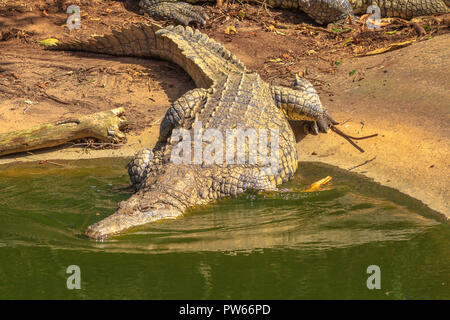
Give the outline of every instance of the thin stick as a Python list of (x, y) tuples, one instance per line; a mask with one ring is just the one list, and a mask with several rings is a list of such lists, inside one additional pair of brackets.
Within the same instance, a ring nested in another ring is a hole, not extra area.
[(67, 102), (60, 99), (54, 96), (47, 93), (48, 92), (43, 91), (43, 94), (48, 98), (54, 101), (65, 105), (69, 105), (70, 103), (71, 102)]
[(344, 135), (350, 138), (350, 139), (357, 140), (362, 140), (370, 138), (377, 136), (378, 136), (378, 133), (367, 136), (359, 137), (354, 137), (346, 134), (341, 131), (337, 128), (333, 126), (332, 128), (336, 133)]
[(376, 157), (372, 157), (374, 158), (367, 160), (360, 164), (353, 167), (347, 170), (350, 171), (357, 168), (367, 164), (368, 163), (369, 163), (376, 159)]
[(362, 153), (366, 152), (365, 151), (355, 143), (352, 139), (357, 140), (361, 140), (371, 138), (376, 136), (379, 134), (374, 134), (369, 136), (359, 137), (353, 137), (348, 135), (344, 133), (340, 130), (334, 126), (330, 126), (331, 130), (341, 136), (345, 139), (353, 146), (359, 151)]

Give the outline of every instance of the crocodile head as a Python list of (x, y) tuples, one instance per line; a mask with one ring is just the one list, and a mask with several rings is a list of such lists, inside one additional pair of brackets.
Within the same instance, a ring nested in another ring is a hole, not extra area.
[(158, 201), (149, 201), (144, 193), (137, 193), (127, 200), (120, 203), (118, 209), (115, 213), (96, 223), (88, 227), (85, 232), (85, 235), (92, 239), (101, 240), (120, 233), (131, 228), (146, 224), (158, 220), (176, 217), (182, 213), (181, 210), (172, 205)]

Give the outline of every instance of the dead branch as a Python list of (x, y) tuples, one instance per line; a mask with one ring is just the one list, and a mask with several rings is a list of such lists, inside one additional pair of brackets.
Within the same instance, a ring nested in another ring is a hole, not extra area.
[(107, 111), (101, 112), (67, 121), (62, 121), (52, 124), (43, 124), (31, 128), (13, 132), (0, 134), (0, 156), (21, 152), (61, 145), (76, 139), (92, 137), (102, 141), (111, 142), (117, 142), (122, 140), (126, 137), (121, 131), (127, 122), (120, 117), (124, 112), (124, 108), (118, 108)]

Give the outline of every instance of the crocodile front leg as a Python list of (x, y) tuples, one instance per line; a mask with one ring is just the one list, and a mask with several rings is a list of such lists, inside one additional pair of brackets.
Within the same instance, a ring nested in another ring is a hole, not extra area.
[(196, 113), (201, 107), (205, 102), (208, 95), (208, 90), (200, 88), (196, 88), (187, 92), (175, 101), (167, 111), (161, 123), (160, 129), (159, 142), (166, 142), (174, 128), (179, 126), (183, 126), (185, 122), (193, 118)]
[(169, 138), (174, 128), (182, 126), (185, 122), (190, 120), (197, 111), (203, 104), (207, 96), (208, 91), (205, 89), (197, 88), (187, 92), (173, 103), (166, 113), (161, 123), (159, 139), (157, 144), (153, 150), (147, 149), (142, 150), (137, 153), (128, 165), (128, 171), (132, 185), (138, 190), (145, 186), (148, 177), (156, 175), (163, 161), (163, 157), (167, 150)]
[(189, 23), (193, 21), (198, 23), (205, 24), (208, 17), (202, 10), (201, 6), (195, 6), (184, 2), (180, 2), (176, 0), (141, 0), (139, 3), (142, 13), (146, 13), (150, 16), (157, 19), (173, 19), (184, 25), (188, 25)]
[(301, 120), (310, 122), (306, 129), (307, 129), (308, 133), (317, 134), (320, 132), (326, 133), (331, 125), (339, 124), (331, 118), (327, 111), (322, 105), (319, 97), (316, 91), (312, 85), (308, 80), (296, 76), (293, 84), (293, 88), (289, 88), (281, 86), (272, 86), (271, 88), (274, 101), (276, 106), (280, 108), (285, 114), (288, 120)]

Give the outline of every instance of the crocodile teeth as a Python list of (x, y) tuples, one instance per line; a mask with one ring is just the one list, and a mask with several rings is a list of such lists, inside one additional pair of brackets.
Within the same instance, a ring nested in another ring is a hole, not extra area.
[(199, 40), (203, 43), (207, 43), (209, 39), (208, 35), (204, 34), (203, 34), (201, 39)]
[(178, 27), (175, 27), (173, 31), (179, 34), (185, 33), (184, 32), (184, 27), (180, 25), (176, 26)]
[(209, 39), (207, 44), (210, 49), (211, 47), (211, 49), (215, 47), (217, 43), (216, 42), (215, 40), (211, 39)]
[(202, 35), (202, 33), (197, 29), (196, 29), (193, 36), (193, 39), (197, 41), (201, 39)]
[(222, 56), (226, 59), (229, 59), (231, 57), (231, 53), (227, 50), (225, 50), (222, 52)]
[(189, 26), (188, 25), (185, 29), (186, 34), (188, 37), (192, 37), (193, 33), (193, 29)]

